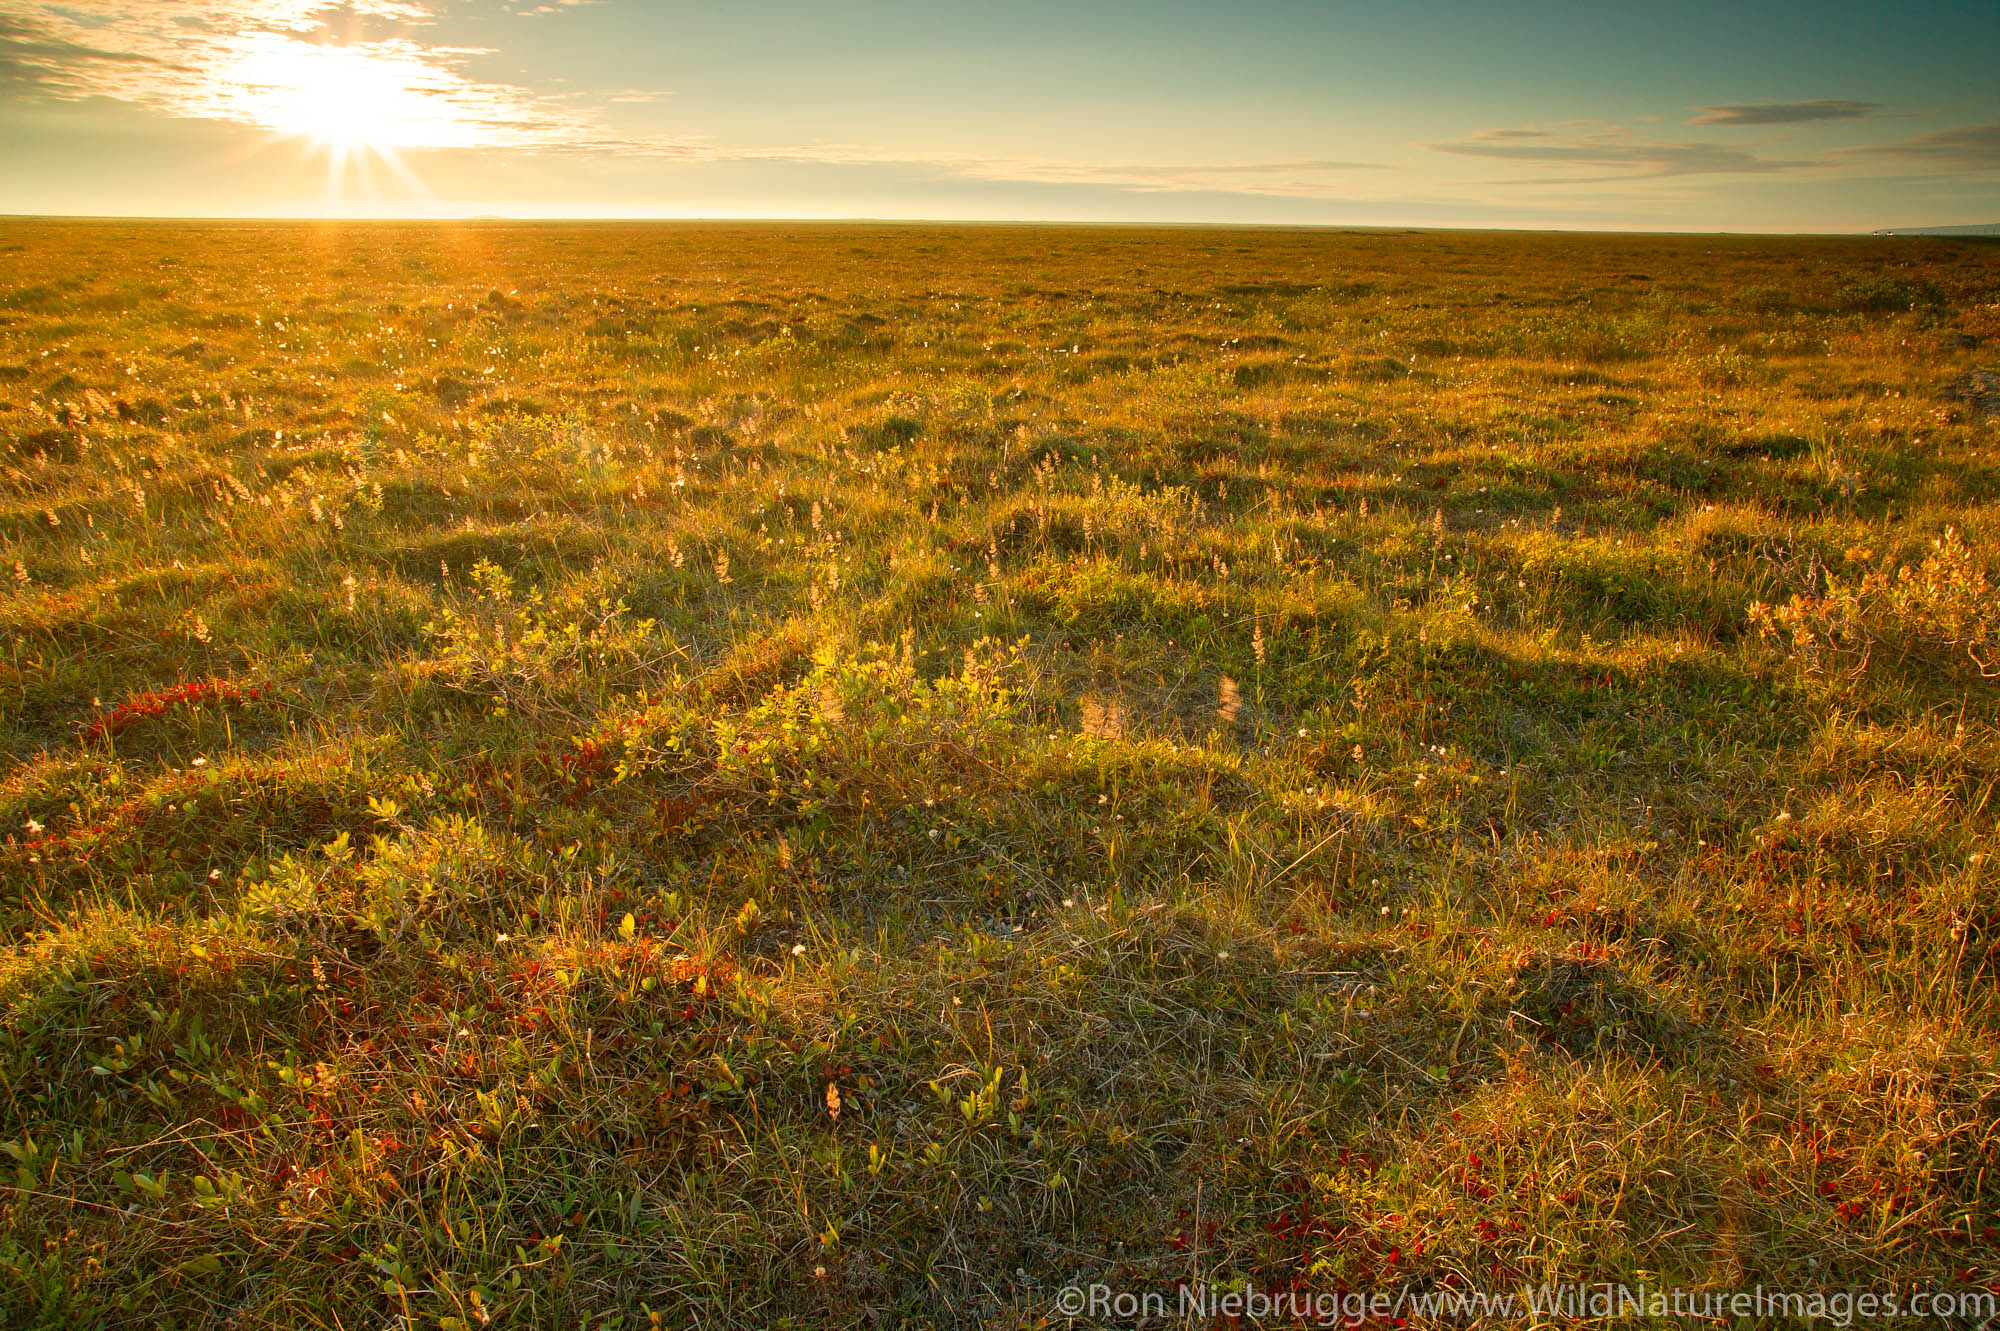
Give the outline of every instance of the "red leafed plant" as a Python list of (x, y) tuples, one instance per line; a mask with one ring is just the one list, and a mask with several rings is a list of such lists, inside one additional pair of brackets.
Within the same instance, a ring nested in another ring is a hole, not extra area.
[(119, 733), (137, 721), (162, 715), (174, 707), (194, 707), (212, 703), (233, 706), (239, 706), (260, 699), (264, 687), (257, 685), (240, 685), (228, 680), (213, 679), (186, 683), (166, 689), (136, 694), (102, 714), (85, 730), (86, 738), (95, 739)]

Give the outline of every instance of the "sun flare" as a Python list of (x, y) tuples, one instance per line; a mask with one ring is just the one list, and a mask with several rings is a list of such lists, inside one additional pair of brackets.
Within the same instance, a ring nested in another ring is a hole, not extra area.
[(372, 149), (383, 153), (399, 149), (478, 147), (488, 141), (487, 124), (452, 95), (455, 89), (441, 84), (440, 72), (417, 57), (402, 52), (284, 42), (247, 53), (226, 75), (246, 116), (276, 133), (304, 137), (338, 150)]

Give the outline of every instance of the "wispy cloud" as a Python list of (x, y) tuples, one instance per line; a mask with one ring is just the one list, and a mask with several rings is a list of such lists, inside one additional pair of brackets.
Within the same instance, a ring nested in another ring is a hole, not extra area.
[(845, 143), (758, 148), (692, 143), (684, 154), (697, 160), (794, 162), (836, 166), (897, 168), (931, 176), (1006, 183), (1097, 186), (1139, 193), (1219, 192), (1303, 198), (1340, 198), (1348, 194), (1342, 183), (1354, 173), (1390, 170), (1382, 163), (1336, 159), (1315, 159), (1206, 163), (1092, 163), (1021, 157), (898, 152)]
[(1617, 174), (1567, 178), (1574, 182), (1714, 174), (1765, 174), (1814, 165), (1809, 161), (1766, 158), (1743, 148), (1703, 142), (1669, 141), (1640, 138), (1616, 126), (1594, 131), (1557, 133), (1535, 129), (1493, 129), (1457, 141), (1430, 145), (1437, 151), (1456, 155), (1586, 169), (1611, 170)]
[(594, 116), (517, 85), (475, 78), (466, 71), (474, 50), (436, 45), (419, 40), (436, 15), (418, 0), (78, 0), (42, 1), (0, 17), (0, 91), (55, 99), (112, 98), (174, 117), (230, 121), (279, 132), (300, 132), (301, 101), (345, 88), (370, 101), (355, 112), (394, 121), (395, 146), (410, 148), (603, 146), (620, 143)]
[(59, 35), (13, 17), (0, 14), (0, 89), (8, 88), (80, 93), (95, 81), (115, 72), (119, 66), (134, 64), (155, 65), (170, 69), (175, 67), (156, 57), (131, 51), (105, 49)]
[(1957, 172), (2000, 170), (2000, 122), (1950, 128), (1883, 145), (1847, 150), (1857, 156), (1897, 159)]
[(946, 173), (979, 179), (1028, 183), (1100, 185), (1140, 192), (1209, 192), (1253, 193), (1298, 197), (1331, 197), (1344, 192), (1343, 181), (1353, 173), (1388, 169), (1383, 164), (1335, 159), (1316, 159), (1208, 164), (1111, 164), (1065, 163), (1016, 158), (976, 158), (934, 158), (928, 163)]
[(1734, 126), (1766, 126), (1863, 119), (1873, 117), (1886, 108), (1883, 104), (1848, 100), (1809, 100), (1792, 102), (1768, 102), (1695, 107), (1701, 114), (1688, 123), (1699, 125)]

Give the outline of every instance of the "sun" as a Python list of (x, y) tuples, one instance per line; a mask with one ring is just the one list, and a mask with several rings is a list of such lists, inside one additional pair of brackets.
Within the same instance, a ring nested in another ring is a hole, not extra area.
[(483, 125), (454, 96), (447, 77), (410, 52), (284, 42), (249, 52), (227, 73), (243, 117), (281, 135), (303, 137), (337, 151), (373, 150), (385, 154), (399, 149), (480, 147)]
[(431, 199), (422, 176), (440, 153), (531, 150), (572, 138), (580, 119), (523, 87), (470, 78), (463, 64), (476, 50), (422, 44), (404, 37), (350, 42), (321, 42), (278, 33), (256, 33), (231, 40), (225, 53), (203, 70), (199, 96), (192, 99), (204, 117), (256, 127), (266, 133), (249, 151), (291, 147), (325, 163), (325, 205), (330, 215), (382, 202), (384, 186), (394, 195)]
[(212, 98), (226, 117), (261, 127), (278, 140), (305, 144), (310, 155), (324, 158), (326, 206), (330, 213), (342, 211), (356, 198), (374, 198), (384, 173), (405, 192), (428, 197), (428, 191), (404, 155), (409, 152), (490, 147), (504, 141), (505, 107), (495, 105), (493, 95), (436, 60), (439, 53), (401, 41), (340, 45), (272, 39), (247, 44), (212, 80)]
[(364, 56), (342, 51), (311, 50), (282, 57), (267, 57), (242, 72), (248, 81), (261, 87), (272, 127), (280, 132), (304, 136), (326, 144), (347, 147), (397, 147), (406, 134), (396, 105), (411, 95), (390, 69)]
[(306, 164), (324, 162), (325, 206), (330, 216), (395, 200), (434, 201), (423, 177), (431, 168), (450, 170), (439, 154), (490, 151), (531, 151), (571, 140), (586, 120), (521, 86), (470, 78), (463, 65), (477, 50), (421, 44), (403, 37), (351, 42), (325, 42), (261, 32), (239, 37), (202, 73), (200, 95), (192, 100), (203, 117), (260, 128), (265, 133), (242, 150), (300, 152)]

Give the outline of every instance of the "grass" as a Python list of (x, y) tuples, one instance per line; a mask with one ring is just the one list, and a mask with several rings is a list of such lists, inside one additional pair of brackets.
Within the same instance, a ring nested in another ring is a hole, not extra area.
[(137, 225), (0, 223), (0, 927), (0, 1319), (13, 1326), (1044, 1325), (1058, 1288), (1503, 1289), (1562, 1279), (1735, 1288), (1990, 1289), (2000, 1275), (1995, 887), (2000, 439), (1980, 377), (2000, 346), (2000, 250), (1980, 242), (858, 226)]

